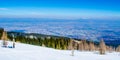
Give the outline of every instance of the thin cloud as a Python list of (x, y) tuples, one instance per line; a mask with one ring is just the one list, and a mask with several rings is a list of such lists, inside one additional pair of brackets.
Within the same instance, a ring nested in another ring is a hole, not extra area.
[(0, 8), (0, 10), (8, 10), (8, 8)]

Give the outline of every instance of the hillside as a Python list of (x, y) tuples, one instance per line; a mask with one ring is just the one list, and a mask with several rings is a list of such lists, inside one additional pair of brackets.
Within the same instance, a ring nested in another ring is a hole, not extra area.
[[(0, 59), (3, 60), (90, 60), (88, 59), (93, 60), (119, 60), (120, 58), (120, 54), (115, 52), (111, 53), (106, 53), (106, 55), (102, 55), (96, 54), (99, 52), (85, 52), (85, 51), (83, 52), (79, 51), (75, 51), (75, 55), (73, 56), (71, 56), (71, 51), (69, 50), (57, 50), (49, 48), (37, 46), (25, 44), (20, 43), (16, 43), (16, 48), (6, 48), (0, 47)], [(10, 43), (9, 41), (9, 47), (10, 45), (11, 41)], [(1, 44), (3, 42), (1, 41), (0, 41)]]

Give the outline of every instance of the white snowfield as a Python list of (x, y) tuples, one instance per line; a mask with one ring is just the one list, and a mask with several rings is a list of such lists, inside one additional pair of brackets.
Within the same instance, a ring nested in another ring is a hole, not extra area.
[[(106, 55), (99, 55), (98, 52), (87, 52), (75, 51), (75, 55), (73, 56), (71, 56), (71, 51), (65, 50), (58, 50), (50, 48), (43, 47), (31, 45), (28, 44), (16, 43), (16, 48), (7, 48), (1, 47), (3, 45), (0, 45), (0, 56), (0, 60), (120, 60), (120, 53), (116, 52), (110, 53), (106, 53)], [(1, 44), (3, 42), (1, 41), (0, 41)], [(9, 41), (9, 45), (10, 47), (10, 43)]]

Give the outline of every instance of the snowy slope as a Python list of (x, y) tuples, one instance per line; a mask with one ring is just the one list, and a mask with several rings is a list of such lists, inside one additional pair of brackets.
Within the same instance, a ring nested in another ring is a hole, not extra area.
[[(57, 50), (49, 48), (36, 46), (32, 45), (17, 43), (16, 44), (16, 48), (6, 48), (0, 47), (0, 60), (120, 60), (120, 56), (119, 53), (113, 52), (115, 53), (108, 53), (105, 55), (100, 55), (94, 52), (85, 52), (75, 51), (75, 56), (70, 56), (71, 51), (63, 50)], [(1, 44), (1, 40), (0, 42)]]

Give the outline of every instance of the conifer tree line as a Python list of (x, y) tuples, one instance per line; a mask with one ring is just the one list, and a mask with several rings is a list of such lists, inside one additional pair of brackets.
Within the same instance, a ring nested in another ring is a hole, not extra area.
[[(110, 53), (114, 51), (119, 52), (120, 52), (120, 45), (116, 48), (111, 46), (107, 46), (102, 38), (97, 46), (93, 41), (81, 40), (79, 41), (72, 39), (71, 38), (70, 43), (68, 49), (73, 50), (87, 51), (99, 51), (101, 55), (102, 54), (105, 54), (106, 52), (110, 52)], [(73, 52), (72, 50), (72, 54), (73, 56)]]
[[(33, 38), (22, 36), (16, 36), (15, 38), (15, 42), (19, 42), (22, 43), (35, 45), (47, 47), (58, 49), (65, 50), (69, 49), (67, 48), (69, 44), (69, 40), (68, 39), (60, 38), (46, 37), (42, 38), (44, 37), (40, 37), (34, 38), (33, 36)], [(9, 37), (11, 41), (13, 39), (10, 35)]]
[[(7, 33), (7, 35), (8, 39), (12, 41), (13, 38), (12, 35), (13, 34), (15, 35), (14, 39), (15, 37), (15, 42), (19, 42), (22, 43), (35, 45), (40, 46), (52, 48), (56, 49), (65, 50), (72, 50), (72, 57), (74, 54), (74, 50), (85, 51), (99, 51), (101, 55), (102, 54), (105, 54), (106, 51), (110, 52), (115, 51), (120, 52), (120, 44), (117, 48), (115, 47), (106, 45), (104, 41), (104, 39), (101, 39), (99, 43), (97, 44), (93, 41), (92, 40), (90, 41), (84, 39), (82, 40), (76, 40), (69, 38), (65, 37), (61, 37), (47, 36), (42, 37), (44, 36), (38, 36), (34, 35), (36, 36), (27, 34), (19, 33), (12, 33), (14, 32), (10, 33)], [(1, 34), (5, 31), (4, 30), (0, 30), (1, 37), (3, 34)]]

